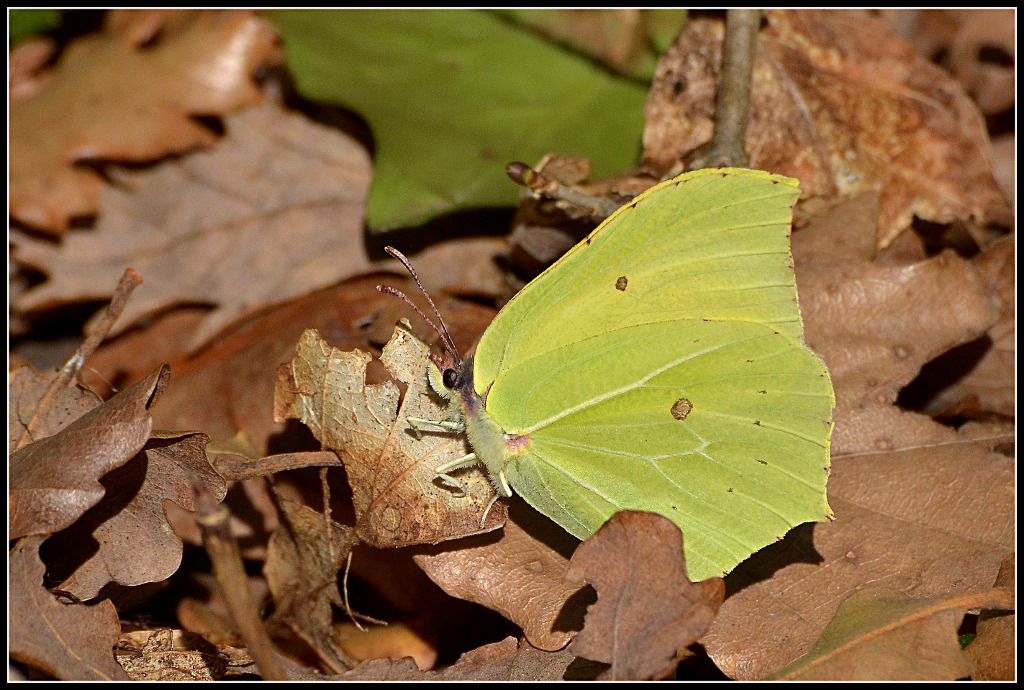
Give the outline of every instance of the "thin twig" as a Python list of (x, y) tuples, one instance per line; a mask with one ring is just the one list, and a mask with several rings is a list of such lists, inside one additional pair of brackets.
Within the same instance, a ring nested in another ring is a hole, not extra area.
[(752, 73), (762, 12), (755, 9), (728, 9), (726, 17), (726, 29), (716, 97), (715, 123), (713, 138), (704, 152), (691, 162), (690, 169), (724, 166), (746, 167), (750, 164), (745, 148), (750, 102), (750, 92)]
[(507, 165), (506, 172), (512, 180), (525, 187), (535, 196), (551, 198), (557, 201), (563, 201), (576, 207), (589, 210), (591, 215), (600, 220), (608, 217), (618, 209), (620, 204), (606, 198), (589, 194), (573, 185), (560, 182), (553, 178), (546, 176), (521, 162), (514, 162)]
[(89, 328), (85, 339), (60, 370), (38, 402), (32, 416), (25, 425), (25, 429), (15, 447), (20, 448), (35, 440), (33, 432), (36, 421), (42, 418), (58, 391), (70, 386), (84, 363), (95, 351), (106, 337), (112, 327), (127, 305), (129, 297), (135, 288), (143, 282), (142, 277), (134, 270), (130, 268), (125, 271), (116, 288), (111, 301), (101, 318)]
[(262, 622), (253, 597), (237, 543), (230, 533), (230, 513), (223, 504), (218, 504), (202, 484), (196, 482), (193, 486), (197, 506), (195, 520), (202, 533), (204, 546), (210, 558), (221, 596), (236, 628), (264, 680), (288, 680), (287, 675)]

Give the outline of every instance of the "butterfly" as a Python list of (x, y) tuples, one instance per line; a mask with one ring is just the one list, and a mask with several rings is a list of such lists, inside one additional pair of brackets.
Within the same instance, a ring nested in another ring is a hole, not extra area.
[[(789, 241), (793, 206), (800, 194), (797, 180), (755, 170), (724, 168), (691, 171), (653, 187), (619, 209), (507, 303), (482, 335), (473, 356), (460, 357), (442, 321), (439, 332), (446, 351), (434, 359), (428, 374), (431, 387), (449, 404), (446, 420), (409, 420), (412, 426), (465, 434), (473, 452), (435, 469), (440, 482), (465, 490), (453, 472), (480, 463), (501, 498), (516, 494), (576, 537), (586, 539), (617, 511), (627, 509), (656, 512), (675, 522), (683, 531), (688, 572), (693, 581), (721, 575), (798, 524), (832, 518), (826, 495), (834, 394), (827, 369), (805, 343)], [(414, 274), (407, 258), (388, 248)]]

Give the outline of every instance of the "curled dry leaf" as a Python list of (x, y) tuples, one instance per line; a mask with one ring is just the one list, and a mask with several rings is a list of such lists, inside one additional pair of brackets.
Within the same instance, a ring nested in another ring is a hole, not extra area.
[(569, 647), (575, 655), (611, 664), (607, 674), (611, 679), (640, 679), (663, 678), (673, 672), (683, 650), (704, 635), (723, 600), (725, 590), (722, 578), (712, 578), (693, 585), (686, 576), (683, 538), (678, 527), (663, 516), (635, 511), (620, 511), (576, 550), (565, 579), (581, 584), (586, 581), (597, 589), (599, 599), (588, 611), (584, 628)]
[[(1006, 437), (966, 439), (956, 432), (917, 415), (914, 424), (901, 417), (890, 419), (880, 433), (905, 444), (888, 452), (869, 447), (858, 453), (833, 456), (828, 498), (838, 519), (794, 531), (781, 542), (764, 549), (734, 571), (727, 579), (733, 593), (724, 603), (703, 644), (722, 671), (736, 679), (759, 679), (788, 665), (811, 649), (843, 599), (867, 585), (880, 585), (918, 597), (964, 595), (989, 591), (1003, 558), (1015, 548), (1014, 460), (991, 450)], [(917, 650), (911, 645), (898, 653), (916, 659)], [(772, 621), (772, 635), (764, 635), (764, 621)]]
[(175, 572), (180, 565), (183, 549), (181, 540), (170, 527), (165, 516), (164, 503), (169, 501), (188, 511), (195, 511), (193, 484), (201, 484), (219, 502), (226, 494), (226, 484), (210, 464), (204, 449), (209, 440), (204, 434), (173, 432), (154, 432), (139, 454), (101, 479), (106, 492), (101, 501), (72, 525), (51, 537), (44, 549), (51, 575), (61, 582), (60, 588), (81, 600), (93, 599), (110, 581), (126, 586), (163, 581)]
[(92, 606), (60, 603), (43, 585), (45, 566), (40, 559), (38, 551), (43, 536), (32, 536), (20, 540), (9, 555), (9, 652), (14, 659), (63, 680), (127, 680), (128, 676), (114, 660), (113, 647), (120, 633), (118, 615), (113, 604), (107, 599)]
[(9, 540), (28, 534), (49, 534), (68, 527), (102, 499), (107, 490), (98, 479), (132, 459), (143, 447), (150, 435), (152, 420), (148, 410), (165, 385), (169, 368), (162, 367), (151, 375), (88, 412), (56, 433), (19, 448), (10, 457), (9, 492)]
[(515, 500), (509, 509), (509, 519), (497, 541), (489, 536), (419, 551), (413, 559), (435, 583), (451, 596), (477, 603), (497, 612), (518, 625), (531, 645), (543, 650), (556, 651), (565, 647), (575, 632), (565, 624), (567, 618), (583, 619), (580, 604), (570, 601), (579, 588), (578, 584), (564, 581), (564, 576), (569, 562), (566, 556), (575, 547), (577, 540), (521, 501)]
[(808, 345), (823, 358), (831, 374), (837, 398), (836, 427), (832, 441), (833, 455), (874, 445), (881, 449), (896, 447), (897, 440), (887, 437), (885, 431), (891, 425), (880, 422), (878, 415), (903, 415), (894, 404), (900, 390), (916, 377), (924, 364), (952, 348), (979, 338), (1000, 316), (993, 303), (993, 293), (979, 277), (970, 263), (949, 251), (921, 261), (899, 265), (877, 264), (874, 237), (877, 208), (873, 195), (865, 194), (835, 207), (793, 236), (792, 246)]
[(880, 587), (870, 587), (856, 592), (845, 599), (809, 653), (772, 677), (781, 680), (823, 681), (827, 680), (864, 681), (955, 680), (968, 677), (972, 671), (970, 659), (962, 650), (956, 635), (966, 610), (983, 605), (993, 605), (1012, 609), (1012, 598), (1005, 589), (966, 595), (918, 598)]
[(506, 510), (502, 501), (493, 505), (482, 528), (481, 521), (494, 493), (490, 483), (478, 468), (460, 474), (469, 492), (463, 497), (435, 482), (435, 468), (470, 451), (464, 437), (425, 432), (416, 436), (406, 418), (445, 419), (445, 411), (427, 383), (428, 346), (413, 337), (404, 324), (385, 347), (380, 361), (392, 376), (408, 387), (403, 398), (397, 384), (390, 380), (378, 385), (366, 385), (366, 368), (372, 357), (360, 351), (343, 352), (328, 345), (315, 330), (306, 331), (298, 343), (296, 358), (280, 367), (275, 397), (275, 419), (295, 418), (306, 424), (325, 447), (337, 451), (343, 458), (357, 516), (356, 533), (363, 542), (380, 547), (393, 547), (442, 541), (493, 530), (505, 522)]
[(356, 541), (352, 528), (327, 519), (324, 514), (302, 505), (279, 498), (278, 503), (282, 513), (278, 528), (271, 537), (263, 570), (275, 602), (275, 611), (271, 619), (272, 623), (287, 625), (290, 629), (317, 649), (321, 657), (333, 658), (334, 666), (345, 668), (330, 642), (333, 617), (332, 604), (344, 609), (344, 603), (338, 588), (338, 575)]
[(10, 114), (10, 208), (12, 217), (39, 230), (56, 234), (65, 233), (73, 217), (93, 215), (103, 183), (97, 172), (76, 163), (103, 160), (148, 161), (170, 153), (181, 153), (213, 143), (215, 135), (193, 117), (197, 115), (221, 115), (261, 99), (250, 73), (276, 51), (276, 33), (249, 11), (178, 13), (108, 13), (104, 31), (76, 39), (65, 48), (51, 73), (42, 77), (48, 82), (33, 96), (12, 103)]
[[(993, 175), (982, 117), (957, 83), (888, 30), (884, 23), (863, 13), (799, 10), (768, 12), (768, 25), (759, 35), (746, 147), (752, 167), (799, 178), (805, 196), (830, 202), (872, 190), (880, 195), (877, 247), (886, 248), (916, 217), (940, 223), (961, 219), (982, 226), (991, 223), (1012, 226), (1013, 214)], [(710, 140), (724, 25), (718, 21), (699, 19), (690, 22), (661, 60), (647, 106), (644, 140), (646, 160), (665, 169)]]
[(17, 260), (47, 272), (49, 280), (22, 294), (13, 309), (26, 314), (72, 301), (107, 297), (114, 279), (128, 264), (147, 277), (144, 288), (138, 289), (112, 333), (120, 333), (147, 315), (181, 304), (211, 304), (216, 306), (190, 333), (189, 349), (196, 350), (227, 324), (247, 314), (371, 269), (362, 241), (365, 198), (370, 180), (370, 157), (354, 139), (268, 103), (225, 118), (226, 136), (211, 150), (177, 159), (144, 171), (117, 173), (120, 184), (105, 186), (96, 228), (67, 236), (60, 247), (19, 235), (15, 252)]

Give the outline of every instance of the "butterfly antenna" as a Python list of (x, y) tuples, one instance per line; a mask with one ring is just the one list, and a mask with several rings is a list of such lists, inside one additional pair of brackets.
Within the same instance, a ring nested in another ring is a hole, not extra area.
[(440, 328), (403, 293), (395, 288), (382, 285), (377, 286), (378, 291), (395, 296), (401, 299), (416, 311), (423, 319), (440, 337), (446, 350), (454, 356), (456, 360), (460, 359), (458, 352), (453, 340), (448, 332), (443, 319), (430, 296), (423, 285), (408, 259), (398, 250), (390, 246), (384, 248), (387, 253), (400, 261), (414, 279), (440, 323)]

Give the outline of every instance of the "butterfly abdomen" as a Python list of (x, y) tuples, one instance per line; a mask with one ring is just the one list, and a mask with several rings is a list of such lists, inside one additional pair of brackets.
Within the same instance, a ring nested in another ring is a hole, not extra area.
[(472, 383), (472, 364), (470, 358), (466, 358), (457, 391), (459, 404), (463, 412), (467, 438), (477, 458), (486, 469), (490, 480), (499, 494), (505, 497), (512, 496), (504, 475), (505, 467), (514, 455), (525, 450), (529, 444), (529, 435), (507, 434), (504, 430), (485, 409), (485, 401), (475, 390)]

